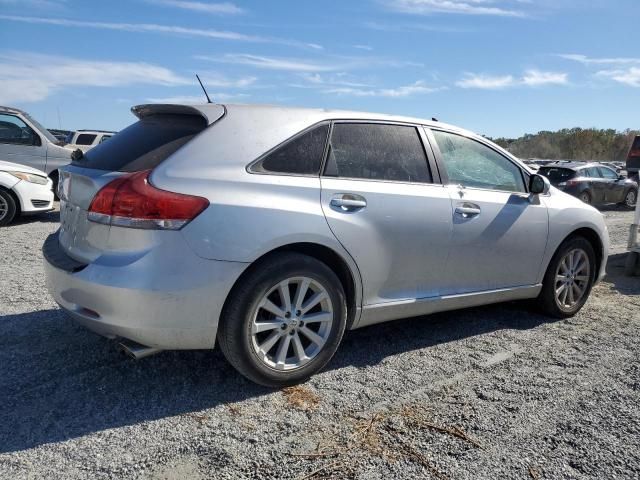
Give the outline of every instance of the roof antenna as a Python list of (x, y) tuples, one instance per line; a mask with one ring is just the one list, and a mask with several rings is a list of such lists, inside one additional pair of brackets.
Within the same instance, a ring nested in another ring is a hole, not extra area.
[(209, 97), (209, 96), (198, 75), (197, 73), (196, 75), (197, 79), (207, 99), (207, 103), (213, 103)]

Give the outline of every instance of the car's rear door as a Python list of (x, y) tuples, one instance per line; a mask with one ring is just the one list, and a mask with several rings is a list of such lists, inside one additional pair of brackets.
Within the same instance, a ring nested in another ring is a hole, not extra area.
[(528, 195), (525, 175), (521, 168), (513, 161), (479, 140), (451, 131), (431, 129), (429, 135), (443, 180), (447, 185), (452, 204), (453, 235), (449, 257), (441, 276), (442, 286), (445, 294), (457, 294), (533, 285), (538, 282), (542, 259), (546, 248), (548, 233), (548, 216), (547, 209), (540, 197)]
[(430, 166), (423, 140), (424, 133), (415, 125), (388, 124), (371, 122), (333, 122), (325, 167), (321, 182), (321, 197), (322, 207), (331, 230), (357, 263), (363, 281), (363, 302), (365, 306), (397, 301), (432, 297), (440, 294), (441, 279), (449, 250), (452, 230), (451, 204), (446, 189), (437, 182), (437, 175)]

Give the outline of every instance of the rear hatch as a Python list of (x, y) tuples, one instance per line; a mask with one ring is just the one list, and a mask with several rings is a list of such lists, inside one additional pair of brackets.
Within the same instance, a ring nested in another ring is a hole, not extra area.
[(61, 226), (59, 232), (59, 243), (67, 255), (80, 262), (89, 263), (94, 261), (107, 249), (113, 250), (114, 246), (108, 243), (112, 225), (89, 220), (88, 210), (97, 194), (106, 186), (117, 178), (137, 172), (152, 170), (212, 123), (224, 116), (224, 107), (220, 105), (208, 105), (200, 108), (174, 105), (143, 105), (131, 109), (140, 120), (81, 156), (77, 151), (71, 164), (60, 170), (59, 190)]
[(539, 169), (537, 173), (544, 176), (548, 178), (551, 184), (557, 187), (558, 186), (563, 185), (569, 180), (575, 177), (576, 173), (574, 170), (566, 168), (558, 167), (554, 167), (544, 166)]

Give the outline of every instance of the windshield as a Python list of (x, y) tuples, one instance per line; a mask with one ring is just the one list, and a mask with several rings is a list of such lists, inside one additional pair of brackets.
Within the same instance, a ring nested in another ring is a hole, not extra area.
[(569, 179), (575, 176), (575, 171), (568, 169), (564, 168), (548, 167), (543, 167), (539, 169), (538, 173), (547, 177), (552, 184), (555, 184), (567, 181)]
[(25, 118), (27, 118), (30, 123), (42, 134), (52, 143), (56, 144), (60, 141), (56, 137), (38, 122), (29, 115), (24, 113)]

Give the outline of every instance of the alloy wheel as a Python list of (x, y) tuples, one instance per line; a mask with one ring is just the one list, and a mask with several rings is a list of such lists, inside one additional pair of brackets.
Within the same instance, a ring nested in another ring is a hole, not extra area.
[(4, 197), (0, 195), (0, 221), (1, 221), (6, 217), (7, 213), (8, 215), (9, 207), (8, 203)]
[(566, 311), (571, 311), (583, 298), (588, 289), (590, 277), (590, 264), (588, 255), (583, 249), (577, 248), (569, 251), (560, 262), (556, 271), (554, 288), (555, 292), (555, 301), (560, 309)]
[(627, 194), (625, 198), (625, 202), (626, 206), (631, 208), (636, 206), (637, 199), (637, 195), (635, 190), (630, 190)]
[(251, 336), (254, 353), (266, 366), (278, 370), (292, 370), (302, 367), (318, 355), (326, 343), (331, 332), (334, 315), (333, 305), (326, 289), (317, 281), (308, 277), (292, 277), (284, 280), (274, 286), (262, 297), (252, 317)]

